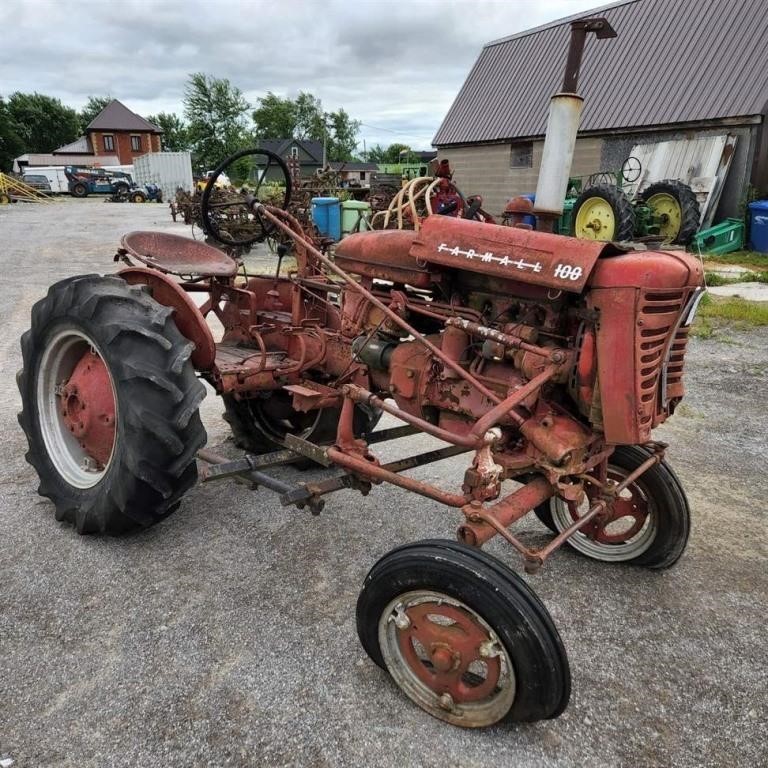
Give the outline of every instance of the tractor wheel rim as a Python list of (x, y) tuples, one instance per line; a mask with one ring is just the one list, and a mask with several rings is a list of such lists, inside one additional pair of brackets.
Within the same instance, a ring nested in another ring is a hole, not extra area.
[[(632, 484), (619, 495), (613, 503), (608, 518), (587, 526), (573, 535), (568, 541), (574, 549), (594, 559), (607, 562), (620, 562), (636, 558), (648, 550), (657, 535), (658, 516), (653, 500), (637, 481)], [(554, 523), (559, 531), (563, 531), (588, 511), (593, 502), (588, 498), (580, 504), (572, 502), (567, 503), (560, 499), (552, 499), (551, 510)], [(609, 464), (608, 479), (618, 484), (626, 475), (623, 469)], [(595, 487), (588, 485), (591, 490)]]
[(577, 212), (574, 231), (577, 238), (584, 239), (603, 240), (608, 241), (614, 238), (616, 224), (613, 209), (608, 201), (600, 197), (590, 197), (584, 201)]
[(418, 590), (399, 595), (389, 603), (381, 614), (378, 631), (380, 648), (387, 669), (397, 684), (412, 701), (437, 718), (467, 727), (482, 727), (496, 722), (507, 713), (513, 704), (516, 692), (516, 681), (513, 664), (507, 650), (487, 622), (467, 605), (445, 594), (428, 590)]
[(659, 234), (666, 239), (674, 240), (680, 232), (682, 221), (682, 210), (679, 201), (671, 194), (664, 192), (660, 192), (653, 195), (647, 199), (646, 203), (655, 217), (659, 219)]
[[(303, 418), (303, 414), (292, 409), (290, 402), (286, 400), (281, 402), (278, 395), (273, 395), (264, 400), (256, 399), (249, 401), (252, 414), (270, 439), (279, 443), (283, 441), (288, 433), (304, 439), (310, 439), (322, 416), (323, 410), (319, 409), (312, 415), (313, 411), (307, 413), (308, 418)], [(290, 420), (292, 418), (298, 419), (298, 423)]]
[(41, 434), (49, 459), (60, 476), (71, 486), (82, 489), (91, 488), (100, 482), (109, 468), (114, 452), (117, 418), (117, 404), (113, 380), (95, 343), (83, 333), (73, 330), (65, 330), (53, 335), (40, 358), (37, 381), (37, 404)]

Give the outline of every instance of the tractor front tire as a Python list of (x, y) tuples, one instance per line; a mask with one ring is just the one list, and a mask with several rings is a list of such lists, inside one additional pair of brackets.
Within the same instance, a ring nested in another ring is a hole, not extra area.
[(169, 308), (156, 303), (140, 286), (130, 286), (121, 278), (86, 275), (57, 282), (33, 308), (31, 328), (22, 337), (23, 368), (16, 377), (24, 406), (18, 418), (28, 440), (27, 461), (34, 467), (41, 481), (37, 492), (54, 502), (56, 520), (71, 522), (81, 534), (94, 533), (119, 534), (152, 525), (172, 513), (197, 477), (195, 454), (207, 439), (197, 409), (205, 393), (189, 359), (194, 347), (178, 330)]
[[(685, 551), (690, 533), (690, 507), (681, 482), (667, 462), (663, 461), (649, 469), (625, 490), (614, 502), (625, 515), (604, 526), (587, 526), (587, 530), (575, 533), (567, 542), (570, 547), (586, 557), (603, 562), (626, 564), (654, 569), (665, 569), (674, 565)], [(564, 530), (587, 510), (590, 502), (585, 502), (581, 509), (558, 498), (553, 498), (535, 508), (535, 514), (544, 525), (557, 534)], [(618, 446), (608, 460), (608, 473), (611, 480), (619, 482), (634, 471), (652, 455), (642, 446)]]
[(580, 239), (603, 241), (628, 241), (634, 238), (635, 218), (634, 209), (623, 191), (613, 185), (601, 184), (586, 188), (579, 196), (574, 205), (571, 219), (572, 235)]
[(675, 244), (688, 245), (698, 230), (700, 221), (700, 207), (695, 194), (689, 186), (677, 180), (666, 180), (649, 185), (641, 194), (642, 201), (650, 208), (652, 213), (656, 218), (661, 220), (660, 234)]
[(146, 200), (146, 196), (143, 192), (139, 191), (135, 191), (131, 193), (130, 198), (131, 202), (136, 203), (144, 203)]

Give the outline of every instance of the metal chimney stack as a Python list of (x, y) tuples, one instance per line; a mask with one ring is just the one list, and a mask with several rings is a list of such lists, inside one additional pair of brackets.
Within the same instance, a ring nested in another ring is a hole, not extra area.
[(604, 17), (572, 21), (570, 43), (562, 90), (552, 96), (543, 152), (537, 185), (534, 211), (538, 219), (538, 229), (551, 232), (554, 221), (562, 214), (572, 162), (583, 103), (583, 98), (577, 94), (578, 77), (587, 34), (593, 31), (598, 39), (614, 38), (618, 35)]

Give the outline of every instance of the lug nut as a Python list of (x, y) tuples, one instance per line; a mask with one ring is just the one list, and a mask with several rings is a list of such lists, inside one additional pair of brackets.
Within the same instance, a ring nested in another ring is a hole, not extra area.
[(452, 711), (454, 708), (454, 702), (452, 696), (448, 693), (444, 693), (439, 697), (438, 702), (439, 706), (443, 709), (447, 711)]

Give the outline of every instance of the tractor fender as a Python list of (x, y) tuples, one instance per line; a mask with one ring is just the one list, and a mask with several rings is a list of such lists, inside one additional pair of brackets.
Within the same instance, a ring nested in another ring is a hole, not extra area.
[(214, 365), (216, 349), (211, 331), (201, 311), (182, 287), (168, 276), (153, 269), (142, 267), (129, 267), (118, 272), (118, 276), (130, 284), (143, 284), (149, 286), (154, 300), (174, 310), (174, 322), (181, 333), (196, 346), (190, 357), (194, 366), (197, 370), (209, 370)]

